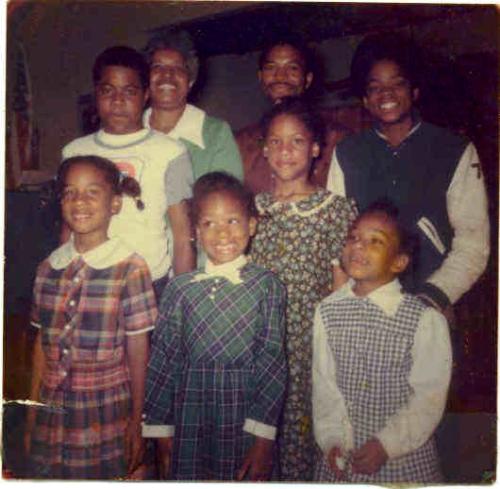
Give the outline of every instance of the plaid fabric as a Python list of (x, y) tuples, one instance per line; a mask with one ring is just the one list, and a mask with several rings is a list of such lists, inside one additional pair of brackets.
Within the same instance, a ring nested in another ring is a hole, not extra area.
[(92, 479), (103, 479), (124, 476), (124, 430), (130, 408), (129, 375), (124, 352), (126, 335), (147, 330), (155, 322), (156, 308), (150, 278), (145, 262), (135, 254), (128, 258), (106, 269), (93, 269), (80, 258), (75, 258), (65, 269), (55, 270), (46, 260), (40, 265), (35, 283), (32, 322), (41, 327), (42, 343), (47, 367), (43, 374), (40, 398), (47, 406), (38, 408), (36, 423), (33, 433), (33, 453), (36, 477)]
[(132, 255), (127, 259), (106, 269), (94, 269), (87, 265), (81, 257), (74, 259), (65, 269), (57, 270), (51, 267), (48, 261), (43, 261), (38, 270), (34, 288), (34, 301), (31, 320), (42, 328), (42, 343), (48, 367), (43, 383), (48, 387), (55, 388), (69, 375), (71, 380), (70, 389), (82, 391), (104, 389), (128, 381), (128, 374), (124, 361), (125, 336), (151, 327), (155, 323), (156, 311), (153, 289), (146, 263), (137, 255)]
[[(354, 448), (358, 448), (385, 426), (387, 419), (405, 406), (412, 392), (408, 379), (412, 364), (411, 351), (415, 332), (425, 306), (415, 297), (406, 295), (394, 317), (390, 317), (368, 299), (350, 298), (341, 301), (322, 304), (320, 312), (327, 331), (328, 341), (335, 359), (337, 370), (336, 381), (345, 400), (349, 416), (354, 432)], [(432, 437), (423, 446), (404, 456), (389, 461), (374, 475), (351, 474), (349, 481), (354, 482), (440, 482), (441, 478), (436, 450)], [(334, 476), (322, 460), (318, 473), (320, 480), (334, 480)]]
[(276, 426), (281, 412), (286, 380), (286, 366), (284, 350), (284, 317), (285, 289), (273, 274), (250, 263), (241, 270), (243, 284), (235, 285), (222, 278), (211, 278), (197, 282), (191, 281), (195, 273), (179, 276), (167, 285), (161, 301), (159, 318), (152, 342), (152, 350), (146, 386), (146, 423), (153, 425), (175, 424), (175, 433), (172, 477), (176, 479), (195, 480), (232, 480), (253, 437), (244, 433), (242, 429), (245, 419), (250, 418), (271, 426)]
[(127, 384), (122, 384), (116, 387), (98, 391), (73, 391), (65, 389), (65, 384), (55, 390), (42, 386), (40, 394), (41, 402), (46, 403), (44, 407), (37, 408), (36, 426), (32, 435), (32, 478), (69, 479), (112, 479), (126, 476), (126, 466), (124, 456), (124, 436), (130, 410), (130, 392)]

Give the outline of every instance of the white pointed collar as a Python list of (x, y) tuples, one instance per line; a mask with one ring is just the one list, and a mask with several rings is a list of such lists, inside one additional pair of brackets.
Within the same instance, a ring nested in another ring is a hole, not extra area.
[[(204, 111), (190, 104), (186, 104), (185, 108), (179, 120), (176, 125), (167, 135), (177, 140), (182, 139), (187, 140), (205, 150), (205, 145), (203, 139), (203, 126), (206, 114)], [(145, 127), (149, 128), (152, 109), (148, 108), (143, 115), (143, 123)]]
[(241, 278), (241, 269), (248, 263), (247, 256), (241, 255), (234, 260), (230, 262), (219, 265), (213, 264), (208, 258), (205, 267), (205, 271), (198, 273), (192, 278), (196, 282), (212, 278), (219, 278), (217, 277), (225, 278), (233, 284), (239, 284), (243, 282)]
[(353, 292), (354, 280), (350, 279), (347, 283), (331, 296), (330, 296), (332, 300), (341, 300), (348, 297), (354, 297), (360, 299), (367, 299), (382, 309), (387, 315), (391, 316), (395, 315), (402, 299), (403, 299), (402, 286), (397, 278), (392, 281), (376, 289), (366, 296), (362, 297), (358, 296)]
[(80, 253), (76, 250), (72, 235), (69, 240), (51, 253), (48, 259), (51, 266), (57, 270), (65, 268), (77, 257), (81, 257), (88, 266), (95, 269), (104, 269), (115, 265), (133, 254), (132, 250), (125, 246), (119, 238), (111, 238), (95, 248), (85, 253)]

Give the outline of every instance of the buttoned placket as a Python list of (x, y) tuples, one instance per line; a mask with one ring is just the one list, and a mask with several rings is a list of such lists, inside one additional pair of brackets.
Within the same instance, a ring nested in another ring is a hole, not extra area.
[(221, 279), (215, 277), (213, 285), (210, 288), (210, 293), (209, 295), (210, 299), (215, 300), (215, 295), (217, 291), (219, 288), (219, 284), (221, 281)]
[(69, 299), (67, 303), (66, 312), (65, 316), (67, 320), (60, 337), (60, 344), (61, 352), (60, 363), (62, 382), (69, 382), (69, 376), (71, 369), (71, 350), (73, 346), (74, 336), (74, 324), (77, 314), (85, 271), (85, 263), (81, 257), (75, 263), (70, 265), (68, 273), (74, 273), (74, 277), (68, 282), (68, 287), (67, 294)]

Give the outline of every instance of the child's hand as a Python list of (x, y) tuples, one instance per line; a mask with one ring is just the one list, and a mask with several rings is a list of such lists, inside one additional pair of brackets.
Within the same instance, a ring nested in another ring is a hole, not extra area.
[(249, 481), (265, 481), (270, 479), (273, 463), (273, 451), (274, 441), (257, 436), (256, 436), (255, 442), (248, 452), (241, 467), (236, 476), (236, 480), (240, 481), (244, 479), (247, 473)]
[(139, 422), (130, 421), (127, 427), (125, 435), (125, 459), (127, 463), (127, 472), (130, 474), (135, 471), (142, 461), (144, 454), (145, 443), (141, 433), (141, 426)]
[(169, 437), (165, 438), (158, 438), (157, 441), (159, 464), (160, 474), (160, 479), (168, 480), (170, 475), (173, 441), (173, 437)]
[(337, 479), (343, 479), (345, 474), (345, 467), (339, 467), (337, 459), (341, 458), (345, 460), (345, 459), (341, 450), (339, 447), (335, 446), (335, 447), (331, 448), (327, 456), (327, 461), (330, 468), (334, 473)]
[(352, 459), (352, 471), (364, 474), (374, 474), (384, 465), (387, 460), (388, 456), (385, 450), (379, 440), (375, 438), (369, 440), (357, 450), (353, 452)]

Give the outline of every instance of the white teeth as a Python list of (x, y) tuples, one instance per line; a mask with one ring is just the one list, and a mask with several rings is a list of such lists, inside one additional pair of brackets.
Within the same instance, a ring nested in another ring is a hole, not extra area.
[(380, 105), (381, 109), (386, 110), (390, 110), (396, 107), (397, 105), (397, 103), (395, 102), (387, 102)]
[(164, 90), (175, 90), (176, 88), (176, 86), (169, 83), (163, 83), (158, 86), (159, 89)]

